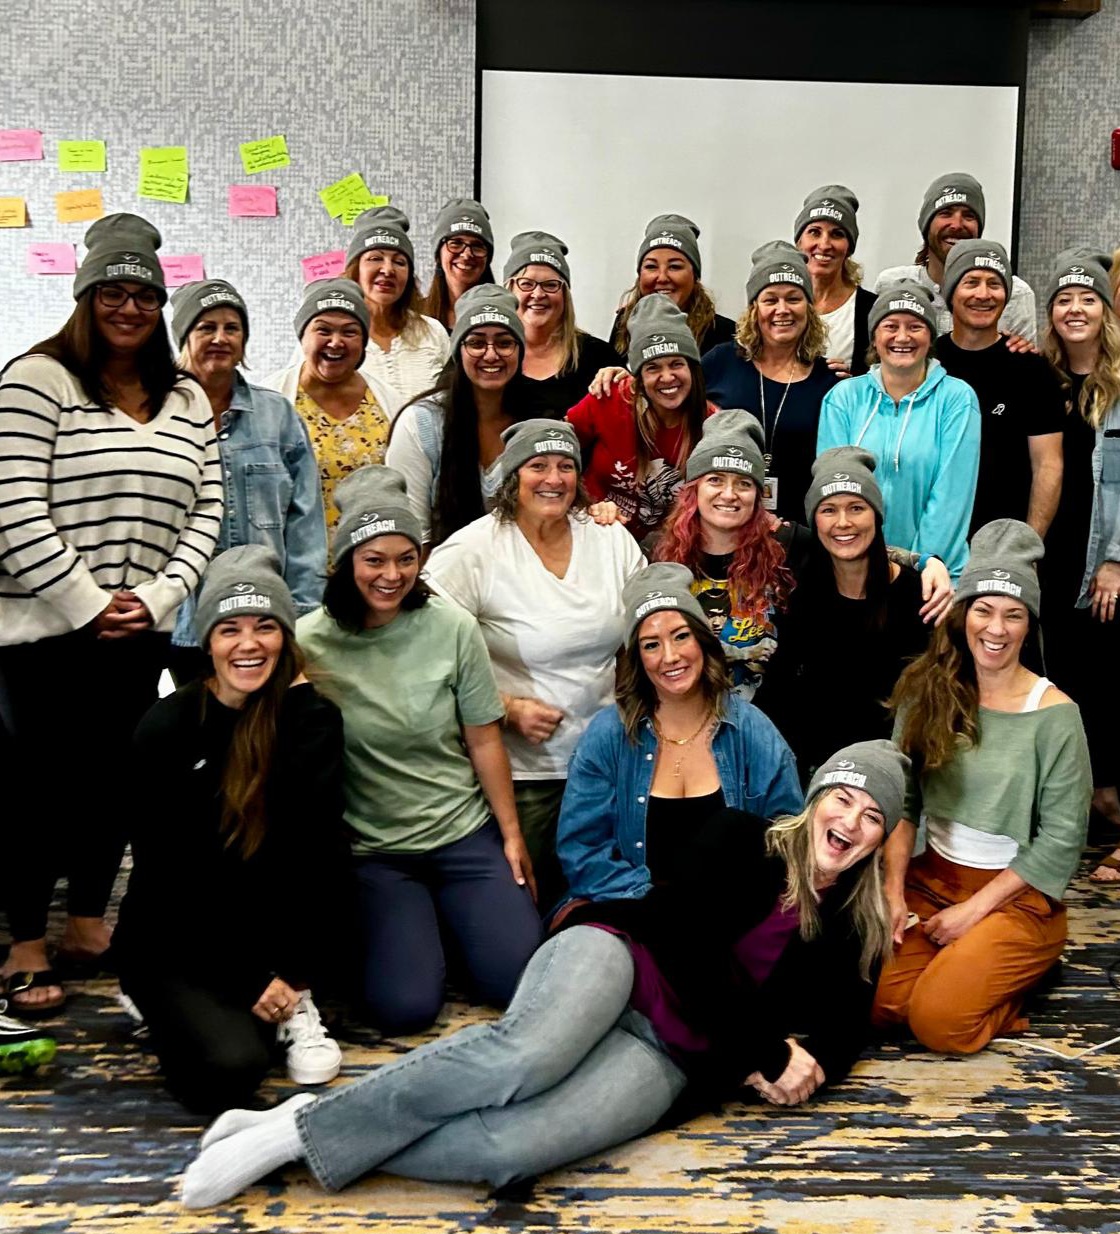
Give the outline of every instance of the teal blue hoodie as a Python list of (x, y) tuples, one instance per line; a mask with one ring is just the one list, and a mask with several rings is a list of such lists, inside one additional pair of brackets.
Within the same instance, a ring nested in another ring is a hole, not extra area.
[(981, 422), (977, 396), (968, 384), (949, 375), (937, 359), (929, 359), (925, 380), (897, 405), (883, 387), (879, 363), (866, 374), (841, 381), (826, 394), (822, 402), (817, 439), (817, 453), (838, 445), (859, 445), (876, 455), (877, 465), (875, 475), (883, 495), (885, 512), (884, 533), (888, 544), (941, 558), (955, 581), (968, 559), (967, 534), (975, 493), (979, 461)]

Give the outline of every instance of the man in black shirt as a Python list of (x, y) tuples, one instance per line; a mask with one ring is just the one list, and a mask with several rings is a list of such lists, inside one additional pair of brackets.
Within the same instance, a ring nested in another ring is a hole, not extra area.
[(971, 385), (979, 400), (982, 423), (980, 464), (969, 536), (995, 518), (1013, 518), (1028, 522), (1043, 538), (1056, 512), (1061, 490), (1063, 459), (1062, 441), (1065, 401), (1058, 381), (1045, 358), (1034, 353), (1010, 351), (999, 334), (998, 323), (1009, 294), (1011, 271), (1007, 254), (1001, 245), (982, 238), (956, 242), (946, 260), (943, 292), (952, 313), (952, 333), (938, 338), (934, 352), (949, 373)]

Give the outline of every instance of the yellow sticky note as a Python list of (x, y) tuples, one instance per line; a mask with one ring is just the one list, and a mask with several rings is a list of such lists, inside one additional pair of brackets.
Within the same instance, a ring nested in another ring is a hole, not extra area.
[(102, 192), (99, 188), (58, 192), (55, 196), (57, 220), (61, 223), (97, 220), (104, 215)]
[(290, 160), (284, 135), (269, 138), (241, 143), (239, 147), (244, 170), (248, 174), (290, 166)]
[(0, 197), (0, 228), (9, 227), (25, 227), (27, 223), (26, 203), (24, 198), (16, 197)]
[(340, 217), (347, 203), (355, 199), (364, 200), (370, 196), (360, 173), (353, 173), (319, 191), (319, 197), (332, 218)]
[(73, 140), (59, 142), (58, 153), (58, 166), (60, 170), (70, 172), (106, 172), (106, 146), (104, 140)]
[(148, 171), (164, 174), (185, 175), (189, 173), (187, 150), (182, 146), (167, 146), (163, 147), (144, 147), (140, 152), (142, 173)]
[(340, 217), (343, 224), (347, 226), (352, 226), (358, 217), (368, 209), (388, 205), (390, 200), (388, 195), (367, 195), (363, 198), (356, 197), (349, 200), (344, 206)]
[(186, 201), (190, 175), (186, 173), (174, 172), (168, 173), (142, 168), (139, 181), (138, 195), (143, 198), (181, 204)]

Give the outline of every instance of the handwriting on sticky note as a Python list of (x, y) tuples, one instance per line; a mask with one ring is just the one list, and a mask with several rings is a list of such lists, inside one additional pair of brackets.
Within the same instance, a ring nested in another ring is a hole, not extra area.
[(164, 274), (165, 282), (168, 287), (178, 287), (190, 282), (204, 280), (205, 276), (203, 256), (198, 254), (176, 256), (160, 255), (159, 260)]
[(27, 226), (27, 215), (25, 198), (17, 197), (0, 197), (0, 228), (20, 228)]
[(244, 169), (247, 174), (255, 174), (260, 172), (290, 166), (290, 160), (285, 136), (276, 136), (240, 144), (239, 148)]
[(138, 196), (145, 198), (181, 204), (186, 202), (189, 183), (189, 175), (185, 173), (163, 173), (142, 169), (138, 187)]
[(141, 170), (169, 174), (187, 175), (189, 172), (187, 150), (182, 146), (166, 146), (162, 147), (143, 147), (140, 152)]
[(353, 173), (319, 191), (320, 200), (332, 218), (340, 217), (347, 203), (353, 200), (364, 200), (370, 196), (360, 173)]
[(343, 275), (345, 264), (345, 250), (335, 250), (307, 257), (301, 259), (301, 266), (303, 270), (305, 283), (320, 279), (337, 277)]
[(368, 195), (364, 198), (353, 198), (344, 205), (340, 218), (341, 222), (346, 226), (353, 226), (357, 218), (368, 209), (388, 205), (390, 198), (386, 195)]
[(228, 216), (233, 217), (273, 217), (278, 215), (277, 200), (277, 190), (275, 186), (253, 185), (230, 185), (228, 197)]
[(76, 273), (76, 254), (74, 245), (67, 243), (45, 243), (29, 245), (27, 252), (27, 272), (34, 275), (71, 274)]
[(34, 161), (43, 159), (42, 133), (37, 130), (27, 129), (0, 129), (0, 161)]
[(60, 223), (87, 221), (98, 219), (104, 216), (102, 193), (100, 188), (60, 192), (55, 194), (56, 216)]
[(104, 140), (65, 140), (58, 143), (58, 166), (60, 170), (70, 172), (106, 172), (106, 146)]

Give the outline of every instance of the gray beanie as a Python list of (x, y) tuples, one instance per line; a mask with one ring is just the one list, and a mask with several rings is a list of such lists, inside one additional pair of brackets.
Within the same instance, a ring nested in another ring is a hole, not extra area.
[(644, 237), (638, 251), (637, 264), (639, 270), (646, 255), (652, 250), (660, 248), (672, 248), (686, 256), (693, 266), (697, 280), (701, 277), (701, 262), (698, 240), (700, 233), (698, 225), (683, 215), (670, 213), (656, 216), (647, 224)]
[(182, 348), (193, 326), (204, 313), (214, 308), (227, 307), (236, 310), (241, 317), (244, 339), (247, 343), (249, 335), (249, 322), (247, 308), (241, 296), (228, 281), (214, 279), (187, 283), (175, 289), (170, 298), (172, 309), (172, 332), (176, 345)]
[(410, 221), (403, 211), (393, 206), (379, 206), (365, 211), (355, 219), (353, 237), (347, 249), (345, 262), (347, 266), (366, 251), (377, 248), (399, 251), (405, 255), (411, 268), (416, 267), (413, 247), (409, 237)]
[(688, 324), (687, 315), (664, 293), (652, 293), (639, 299), (631, 313), (628, 325), (630, 334), (628, 361), (631, 372), (636, 376), (644, 363), (665, 356), (678, 355), (700, 362), (699, 348)]
[(384, 535), (401, 535), (412, 541), (418, 549), (422, 548), (422, 533), (420, 523), (409, 506), (405, 479), (399, 471), (382, 464), (371, 464), (353, 471), (341, 480), (334, 491), (334, 501), (340, 515), (331, 548), (336, 570), (344, 556), (365, 541)]
[(960, 205), (968, 206), (977, 215), (979, 232), (983, 233), (986, 211), (985, 198), (983, 188), (975, 177), (963, 172), (951, 172), (937, 178), (930, 184), (925, 193), (918, 219), (919, 230), (924, 240), (928, 239), (928, 230), (935, 214), (944, 208)]
[(359, 285), (350, 279), (338, 278), (317, 280), (309, 284), (294, 321), (297, 338), (301, 338), (307, 326), (314, 317), (322, 313), (341, 312), (351, 315), (362, 327), (364, 344), (368, 343), (370, 322), (370, 316)]
[(116, 213), (97, 220), (86, 231), (84, 239), (88, 251), (76, 274), (73, 291), (75, 301), (90, 288), (108, 282), (124, 281), (142, 283), (160, 292), (162, 304), (167, 302), (167, 292), (163, 272), (156, 254), (162, 242), (161, 234), (151, 223), (139, 216), (129, 213)]
[(456, 197), (448, 200), (437, 214), (435, 236), (435, 253), (438, 259), (439, 248), (446, 240), (455, 236), (463, 236), (480, 239), (488, 246), (492, 255), (494, 250), (494, 237), (488, 212), (480, 202), (469, 198)]
[(1108, 254), (1087, 246), (1078, 245), (1066, 249), (1059, 253), (1047, 284), (1046, 303), (1048, 308), (1059, 292), (1079, 288), (1093, 291), (1109, 306), (1112, 302), (1112, 292), (1109, 276), (1112, 260)]
[(647, 566), (629, 579), (622, 589), (623, 617), (625, 624), (623, 645), (628, 644), (644, 619), (652, 613), (665, 610), (675, 610), (691, 616), (705, 626), (707, 620), (698, 601), (691, 591), (693, 576), (689, 568), (679, 563), (659, 562)]
[(552, 267), (569, 287), (571, 283), (570, 270), (566, 257), (569, 247), (555, 235), (541, 231), (527, 231), (516, 234), (511, 241), (511, 253), (504, 267), (503, 280), (509, 281), (528, 265), (544, 264)]
[(567, 422), (536, 417), (513, 425), (502, 431), (503, 450), (493, 465), (503, 483), (531, 458), (549, 454), (555, 454), (573, 458), (579, 471), (583, 468), (579, 440), (573, 428)]
[(937, 337), (936, 316), (931, 293), (919, 284), (905, 280), (886, 287), (877, 297), (869, 313), (869, 335), (873, 336), (877, 327), (884, 318), (893, 313), (906, 312), (916, 316), (928, 326), (932, 339)]
[(765, 473), (765, 465), (763, 457), (764, 437), (763, 428), (755, 415), (748, 411), (727, 407), (704, 420), (700, 439), (689, 455), (685, 471), (686, 480), (690, 481), (712, 472), (736, 472), (751, 478), (761, 488)]
[(889, 740), (879, 739), (854, 743), (841, 749), (817, 768), (809, 783), (805, 796), (806, 808), (810, 807), (822, 793), (832, 788), (846, 786), (863, 790), (871, 796), (884, 815), (885, 835), (889, 835), (903, 816), (907, 776), (911, 770), (911, 760)]
[(1020, 600), (1037, 619), (1040, 606), (1040, 588), (1036, 563), (1044, 556), (1044, 545), (1037, 532), (1026, 523), (1013, 519), (997, 519), (976, 530), (970, 542), (970, 555), (958, 583), (954, 604), (983, 595), (1004, 595)]
[(232, 547), (214, 558), (206, 570), (198, 597), (195, 616), (195, 630), (200, 644), (205, 651), (212, 630), (220, 621), (239, 616), (268, 616), (279, 622), (290, 634), (294, 634), (297, 613), (290, 591), (282, 576), (279, 559), (273, 548), (258, 543)]
[(859, 234), (857, 215), (859, 201), (852, 190), (842, 185), (824, 185), (810, 193), (804, 198), (803, 207), (794, 224), (794, 241), (798, 240), (803, 232), (811, 223), (822, 222), (836, 223), (845, 233), (849, 241), (849, 256), (855, 250)]
[(762, 245), (752, 253), (752, 266), (746, 287), (748, 305), (753, 303), (767, 286), (777, 284), (797, 286), (803, 291), (809, 301), (813, 302), (813, 288), (806, 255), (787, 241), (777, 240)]
[(451, 353), (455, 357), (465, 337), (472, 329), (488, 326), (502, 326), (515, 336), (522, 351), (524, 350), (524, 327), (517, 313), (517, 299), (511, 292), (492, 283), (475, 284), (463, 293), (455, 304), (455, 321), (450, 340)]
[(853, 446), (838, 446), (823, 451), (813, 463), (811, 481), (805, 497), (805, 511), (808, 524), (812, 527), (815, 513), (819, 505), (829, 497), (841, 494), (861, 496), (878, 514), (881, 521), (884, 516), (884, 505), (881, 491), (873, 475), (876, 465), (876, 458), (869, 451)]
[(1004, 247), (996, 242), (979, 238), (959, 240), (951, 247), (944, 264), (944, 271), (940, 291), (946, 303), (951, 307), (953, 294), (957, 286), (966, 274), (973, 270), (986, 270), (995, 273), (1002, 281), (1006, 294), (1010, 297), (1012, 273), (1010, 260)]

